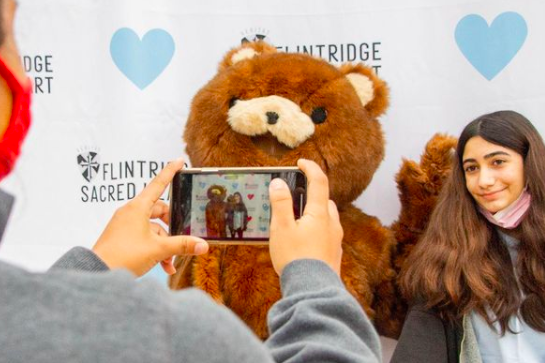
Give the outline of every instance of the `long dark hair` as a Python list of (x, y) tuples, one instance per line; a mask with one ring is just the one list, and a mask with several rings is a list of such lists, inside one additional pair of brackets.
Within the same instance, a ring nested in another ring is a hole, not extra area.
[[(513, 331), (508, 324), (509, 318), (519, 312), (526, 323), (537, 331), (545, 332), (545, 146), (541, 137), (529, 120), (514, 111), (501, 111), (481, 116), (466, 126), (459, 139), (453, 165), (453, 171), (442, 191), (425, 233), (404, 264), (400, 281), (403, 293), (409, 301), (424, 301), (428, 308), (435, 309), (443, 319), (453, 322), (473, 310), (480, 314), (491, 327), (495, 320), (499, 322), (502, 335), (506, 330)], [(476, 203), (466, 188), (462, 159), (466, 143), (474, 136), (479, 136), (487, 141), (513, 150), (523, 156), (525, 179), (532, 199), (528, 213), (520, 225), (521, 235), (517, 261), (513, 267), (507, 248), (501, 241), (497, 231), (478, 211)], [(488, 308), (494, 315), (489, 317)], [(518, 276), (518, 284), (514, 271)]]

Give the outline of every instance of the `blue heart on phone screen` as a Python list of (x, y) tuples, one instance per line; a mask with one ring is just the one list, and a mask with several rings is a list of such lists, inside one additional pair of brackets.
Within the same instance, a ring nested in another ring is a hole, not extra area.
[(206, 207), (204, 206), (200, 206), (200, 208), (198, 208), (202, 211), (205, 211)]
[(268, 204), (263, 204), (262, 206), (263, 210), (268, 211), (270, 207), (269, 206)]

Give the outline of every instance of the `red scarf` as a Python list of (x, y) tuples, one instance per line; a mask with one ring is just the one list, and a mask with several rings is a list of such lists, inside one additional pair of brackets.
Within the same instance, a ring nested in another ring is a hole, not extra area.
[(9, 124), (3, 136), (0, 141), (0, 181), (11, 172), (20, 153), (21, 146), (30, 126), (31, 120), (30, 106), (32, 87), (30, 80), (27, 80), (26, 84), (22, 85), (17, 79), (0, 57), (0, 76), (5, 80), (13, 95), (13, 103), (11, 116)]

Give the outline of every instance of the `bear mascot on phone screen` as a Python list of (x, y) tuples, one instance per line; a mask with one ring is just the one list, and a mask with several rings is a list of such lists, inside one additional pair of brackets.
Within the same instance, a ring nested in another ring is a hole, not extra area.
[[(295, 166), (299, 158), (309, 159), (318, 163), (329, 177), (330, 197), (338, 207), (344, 232), (341, 277), (347, 288), (359, 302), (382, 335), (397, 338), (406, 310), (397, 290), (396, 277), (404, 258), (424, 228), (445, 174), (449, 171), (451, 150), (455, 140), (439, 134), (429, 142), (419, 164), (405, 160), (397, 177), (402, 207), (398, 220), (390, 228), (383, 226), (377, 218), (366, 214), (352, 204), (367, 187), (384, 156), (385, 141), (378, 117), (388, 108), (388, 90), (386, 84), (369, 68), (362, 64), (346, 64), (336, 67), (321, 59), (305, 54), (282, 53), (264, 42), (246, 43), (228, 52), (219, 66), (218, 74), (194, 96), (184, 135), (186, 150), (193, 167), (277, 166)], [(177, 258), (176, 265), (178, 272), (169, 279), (170, 288), (197, 286), (234, 311), (262, 338), (267, 338), (266, 314), (272, 304), (280, 298), (279, 280), (272, 266), (267, 247), (231, 245), (212, 247), (207, 255), (190, 258)]]
[(227, 236), (226, 231), (226, 215), (228, 207), (228, 203), (225, 201), (227, 194), (225, 187), (218, 185), (213, 185), (207, 189), (207, 196), (209, 200), (205, 208), (205, 216), (207, 235), (209, 237), (224, 238)]

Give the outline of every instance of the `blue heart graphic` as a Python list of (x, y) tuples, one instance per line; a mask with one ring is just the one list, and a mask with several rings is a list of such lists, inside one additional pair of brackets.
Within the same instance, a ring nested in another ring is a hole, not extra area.
[(233, 183), (232, 185), (234, 189), (238, 189), (238, 183)]
[(121, 28), (114, 33), (111, 40), (110, 47), (110, 51), (113, 61), (122, 73), (141, 90), (145, 88), (155, 80), (160, 75), (170, 62), (173, 56), (175, 48), (174, 40), (170, 34), (164, 30), (160, 29), (154, 29), (147, 32), (141, 40), (133, 30), (128, 28)]
[(521, 48), (526, 38), (528, 30), (525, 19), (519, 14), (514, 12), (506, 12), (497, 16), (489, 27), (485, 19), (480, 16), (475, 14), (467, 15), (458, 22), (455, 32), (455, 38), (458, 46), (463, 54), (468, 60), (486, 79), (490, 80), (496, 76), (513, 58)]
[(263, 210), (268, 211), (269, 209), (269, 205), (267, 204), (263, 204), (262, 206)]
[(199, 185), (203, 190), (206, 185), (206, 183), (204, 182), (199, 182)]

